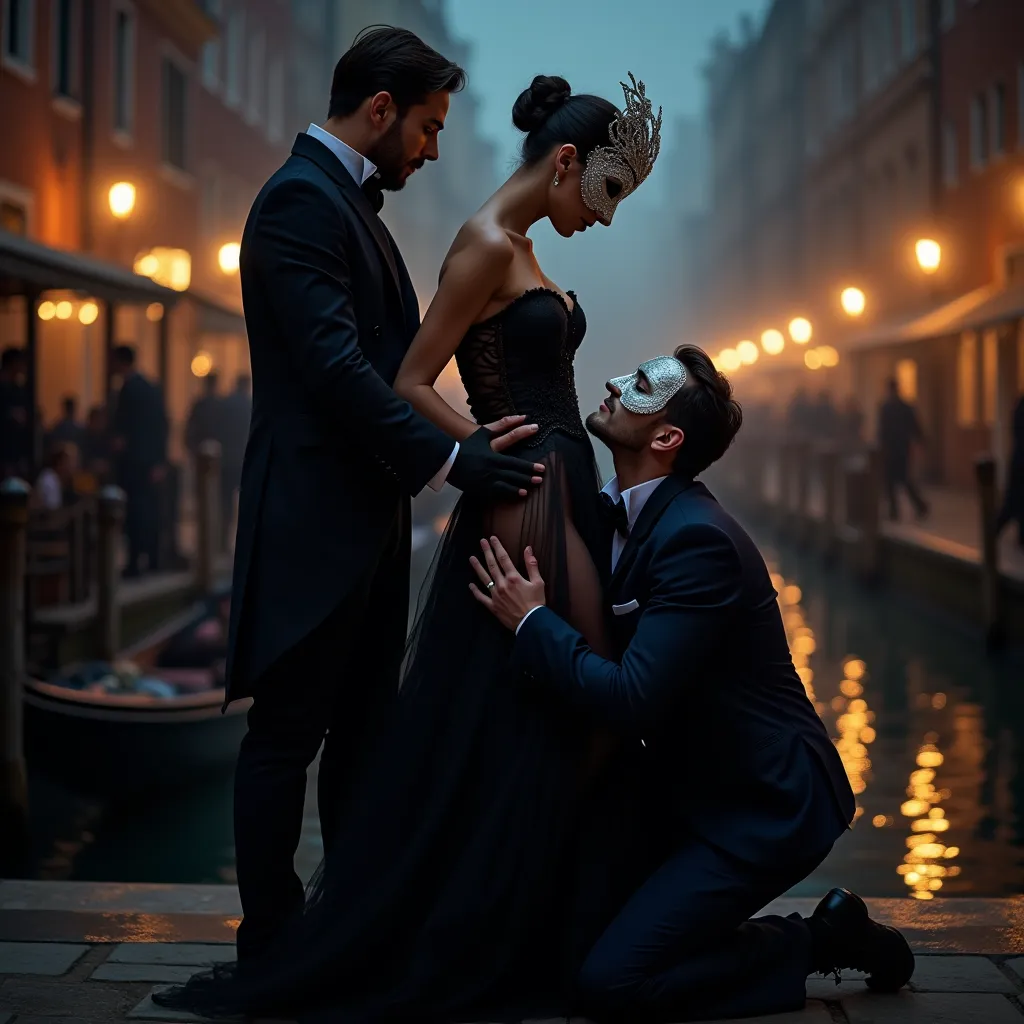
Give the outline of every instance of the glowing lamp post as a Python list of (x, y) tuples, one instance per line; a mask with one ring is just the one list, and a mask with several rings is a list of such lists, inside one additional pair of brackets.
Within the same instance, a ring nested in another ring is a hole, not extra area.
[(112, 185), (108, 192), (108, 205), (113, 216), (120, 220), (124, 220), (131, 216), (135, 206), (136, 198), (136, 188), (132, 183), (122, 181)]
[(813, 329), (810, 321), (803, 317), (796, 317), (788, 324), (788, 331), (791, 339), (797, 344), (807, 344), (811, 339), (813, 333)]
[(783, 351), (785, 344), (785, 340), (781, 332), (775, 329), (768, 329), (763, 332), (761, 336), (761, 348), (769, 355), (778, 355)]
[(750, 340), (742, 340), (736, 347), (736, 353), (742, 365), (750, 365), (756, 362), (759, 357), (759, 351), (756, 345)]
[(934, 274), (939, 268), (941, 261), (941, 247), (937, 241), (925, 238), (918, 240), (915, 244), (915, 255), (920, 269), (926, 274)]
[(864, 293), (860, 288), (854, 287), (847, 287), (841, 292), (840, 299), (841, 306), (845, 314), (850, 317), (855, 318), (862, 315), (866, 306), (866, 298)]
[(719, 356), (720, 363), (723, 370), (730, 372), (738, 370), (742, 366), (742, 361), (740, 356), (736, 349), (729, 348), (722, 351)]
[(239, 267), (239, 261), (240, 247), (237, 242), (228, 242), (221, 246), (218, 252), (218, 264), (221, 271), (226, 275), (230, 275), (238, 271)]

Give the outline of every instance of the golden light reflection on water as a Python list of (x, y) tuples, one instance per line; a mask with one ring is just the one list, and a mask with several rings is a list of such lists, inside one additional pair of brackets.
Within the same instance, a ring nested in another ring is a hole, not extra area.
[[(785, 580), (781, 574), (774, 573), (771, 580), (777, 592), (793, 663), (804, 687), (819, 716), (824, 716), (829, 707), (836, 715), (835, 725), (838, 735), (833, 741), (839, 753), (854, 793), (859, 798), (865, 791), (871, 776), (871, 761), (868, 755), (868, 747), (876, 738), (876, 732), (872, 725), (875, 717), (864, 698), (863, 680), (867, 671), (865, 663), (857, 658), (845, 658), (842, 677), (838, 684), (838, 693), (826, 702), (818, 698), (814, 688), (815, 672), (810, 660), (817, 648), (814, 632), (808, 624), (801, 604), (802, 592), (799, 586)], [(863, 815), (864, 809), (858, 798), (854, 821)]]
[(910, 834), (905, 840), (907, 851), (897, 869), (909, 890), (908, 895), (919, 900), (930, 900), (942, 889), (945, 879), (956, 877), (960, 872), (960, 865), (948, 863), (960, 854), (959, 848), (942, 842), (941, 837), (951, 826), (940, 803), (950, 795), (948, 789), (939, 789), (935, 787), (936, 769), (943, 764), (944, 758), (936, 744), (937, 734), (929, 733), (919, 748), (915, 759), (918, 766), (910, 775), (906, 793), (908, 799), (901, 804), (900, 813), (910, 820)]

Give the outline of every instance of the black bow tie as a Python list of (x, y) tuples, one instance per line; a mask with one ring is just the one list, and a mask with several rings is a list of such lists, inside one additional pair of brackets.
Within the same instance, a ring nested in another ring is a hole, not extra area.
[(384, 204), (384, 199), (379, 176), (380, 175), (374, 174), (363, 183), (362, 190), (373, 208), (379, 214)]
[(600, 492), (602, 507), (609, 525), (614, 529), (625, 539), (629, 537), (629, 527), (628, 516), (624, 501), (621, 497), (616, 502), (607, 492)]

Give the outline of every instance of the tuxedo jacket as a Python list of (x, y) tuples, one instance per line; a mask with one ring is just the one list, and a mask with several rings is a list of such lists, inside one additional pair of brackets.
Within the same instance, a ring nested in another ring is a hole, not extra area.
[(546, 607), (533, 612), (520, 627), (513, 654), (513, 668), (558, 692), (583, 713), (641, 745), (646, 774), (669, 823), (677, 823), (681, 834), (694, 834), (745, 862), (769, 864), (783, 857), (804, 858), (827, 851), (854, 817), (855, 801), (844, 767), (793, 666), (775, 591), (760, 553), (743, 529), (727, 514), (701, 482), (668, 477), (645, 503), (610, 580), (606, 601), (617, 661), (606, 660), (589, 649), (581, 635)]
[(229, 700), (246, 695), (269, 667), (331, 613), (372, 569), (400, 517), (408, 524), (409, 497), (421, 490), (449, 459), (454, 442), (392, 391), (393, 380), (420, 322), (417, 298), (399, 252), (367, 197), (334, 154), (316, 139), (300, 133), (288, 160), (266, 183), (254, 201), (243, 232), (240, 253), (241, 290), (252, 365), (252, 410), (240, 490), (227, 670)]

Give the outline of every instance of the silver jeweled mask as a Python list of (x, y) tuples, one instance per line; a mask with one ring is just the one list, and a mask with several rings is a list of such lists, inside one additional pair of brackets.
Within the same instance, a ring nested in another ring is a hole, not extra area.
[(588, 156), (581, 179), (582, 198), (587, 207), (610, 223), (616, 207), (627, 196), (637, 189), (650, 173), (660, 150), (660, 132), (662, 121), (662, 108), (654, 117), (652, 103), (646, 98), (644, 82), (639, 82), (629, 73), (631, 87), (621, 83), (625, 98), (625, 109), (609, 126), (610, 145), (594, 149)]
[[(640, 365), (637, 371), (629, 375), (614, 378), (609, 382), (620, 391), (619, 402), (629, 411), (643, 415), (650, 415), (661, 411), (686, 382), (687, 376), (685, 367), (679, 360), (671, 356), (659, 356)], [(646, 380), (650, 390), (642, 392), (639, 388), (641, 375)]]

